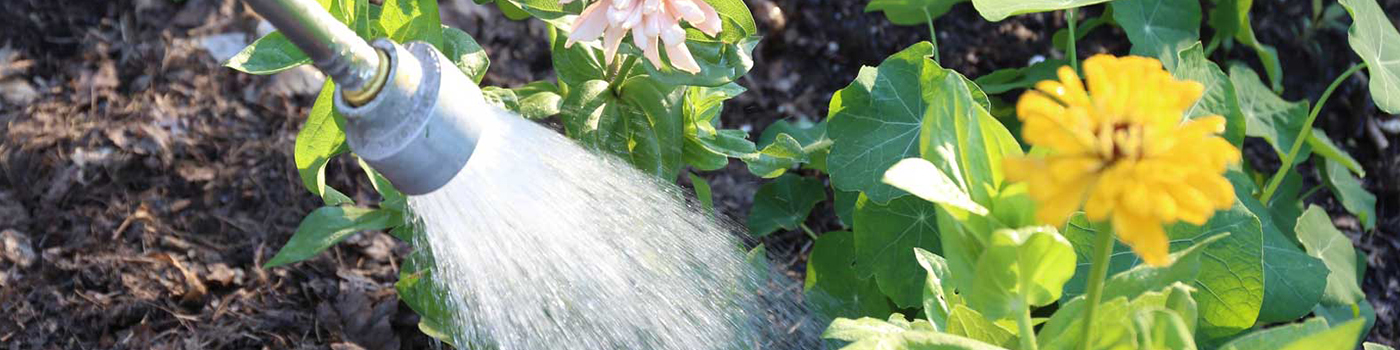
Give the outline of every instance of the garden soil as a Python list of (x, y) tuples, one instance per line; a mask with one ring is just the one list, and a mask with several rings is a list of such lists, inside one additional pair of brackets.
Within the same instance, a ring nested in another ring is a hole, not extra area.
[[(0, 14), (0, 349), (422, 349), (434, 344), (416, 329), (417, 316), (398, 300), (393, 287), (399, 260), (410, 248), (381, 232), (364, 232), (310, 261), (272, 269), (258, 268), (290, 237), (301, 217), (320, 205), (300, 184), (292, 157), (294, 138), (313, 102), (320, 77), (308, 72), (253, 77), (220, 67), (218, 58), (256, 38), (259, 19), (235, 0), (8, 0)], [(929, 36), (927, 26), (893, 27), (882, 15), (862, 13), (863, 0), (747, 0), (766, 38), (755, 52), (755, 69), (739, 83), (751, 90), (728, 104), (722, 119), (726, 127), (748, 129), (754, 137), (775, 120), (818, 121), (825, 116), (830, 94), (848, 84), (860, 69)], [(1380, 198), (1378, 229), (1365, 233), (1324, 188), (1307, 199), (1326, 208), (1367, 258), (1369, 270), (1363, 285), (1379, 316), (1370, 340), (1395, 346), (1400, 338), (1396, 308), (1400, 290), (1400, 138), (1374, 126), (1397, 120), (1374, 109), (1359, 78), (1345, 83), (1323, 111), (1317, 125), (1361, 162), (1369, 174), (1363, 184)], [(1058, 58), (1049, 35), (1066, 24), (1059, 13), (1022, 16), (994, 24), (984, 21), (965, 3), (936, 22), (943, 64), (973, 78), (998, 68), (1022, 66), (1035, 57)], [(1258, 1), (1253, 17), (1261, 41), (1277, 46), (1285, 66), (1285, 96), (1290, 99), (1312, 99), (1355, 59), (1341, 26), (1312, 26), (1310, 2)], [(544, 28), (538, 23), (507, 21), (493, 8), (458, 0), (441, 2), (443, 20), (477, 37), (494, 61), (485, 83), (513, 87), (552, 76)], [(760, 181), (734, 161), (728, 169), (702, 174), (713, 184), (719, 211), (742, 223)], [(800, 282), (811, 241), (801, 232), (782, 232), (763, 238), (772, 259)], [(343, 159), (330, 164), (328, 182), (363, 203), (378, 200), (356, 165)], [(1121, 32), (1101, 28), (1080, 42), (1080, 55), (1128, 51)], [(841, 229), (828, 201), (806, 223), (819, 232)], [(1278, 161), (1253, 141), (1246, 150), (1248, 161), (1262, 169), (1276, 169)], [(1214, 55), (1259, 67), (1250, 51), (1237, 47)], [(1400, 21), (1400, 0), (1381, 1), (1394, 20)]]

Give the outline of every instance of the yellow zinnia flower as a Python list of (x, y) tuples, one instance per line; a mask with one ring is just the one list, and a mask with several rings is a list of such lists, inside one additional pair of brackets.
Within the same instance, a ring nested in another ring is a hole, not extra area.
[(1025, 141), (1046, 151), (1046, 155), (1006, 159), (1005, 168), (1009, 179), (1029, 182), (1029, 194), (1038, 204), (1036, 218), (1045, 224), (1061, 225), (1081, 207), (1091, 221), (1111, 220), (1116, 235), (1148, 263), (1157, 267), (1170, 264), (1168, 240), (1162, 225), (1182, 221), (1202, 226), (1217, 210), (1230, 208), (1235, 200), (1232, 184), (1221, 175), (1241, 158), (1239, 150), (1218, 135), (1225, 130), (1226, 120), (1217, 114), (1184, 121), (1184, 113), (1202, 96), (1203, 86), (1197, 82), (1175, 80), (1156, 59), (1146, 57), (1098, 55), (1083, 61), (1085, 81), (1067, 66), (1058, 71), (1059, 80), (1043, 81), (1021, 96), (1016, 108)]

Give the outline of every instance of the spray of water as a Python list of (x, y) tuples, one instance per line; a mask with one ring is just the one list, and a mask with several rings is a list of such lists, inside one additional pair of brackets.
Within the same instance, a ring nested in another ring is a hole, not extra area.
[(409, 199), (425, 233), (419, 247), (429, 247), (436, 261), (435, 280), (450, 293), (444, 305), (456, 309), (454, 340), (463, 349), (819, 349), (819, 327), (793, 298), (772, 297), (772, 278), (783, 278), (746, 260), (740, 243), (727, 227), (684, 200), (684, 195), (673, 185), (662, 183), (617, 159), (589, 152), (557, 133), (517, 117), (502, 115), (482, 138), (465, 168), (444, 189)]

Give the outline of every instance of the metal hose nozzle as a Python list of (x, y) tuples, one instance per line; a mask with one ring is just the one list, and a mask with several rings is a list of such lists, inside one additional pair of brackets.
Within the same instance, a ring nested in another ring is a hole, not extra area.
[(314, 65), (332, 78), (345, 92), (358, 92), (372, 89), (380, 70), (381, 54), (347, 26), (335, 19), (316, 2), (311, 0), (245, 0), (254, 10), (266, 19), (288, 39), (312, 59)]

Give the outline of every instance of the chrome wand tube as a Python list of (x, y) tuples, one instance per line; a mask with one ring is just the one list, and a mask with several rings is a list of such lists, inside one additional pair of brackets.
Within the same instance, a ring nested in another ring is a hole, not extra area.
[(348, 27), (334, 18), (316, 2), (311, 0), (245, 0), (255, 11), (266, 19), (294, 44), (312, 59), (314, 65), (329, 76), (345, 91), (361, 91), (373, 83), (380, 64), (380, 53)]

